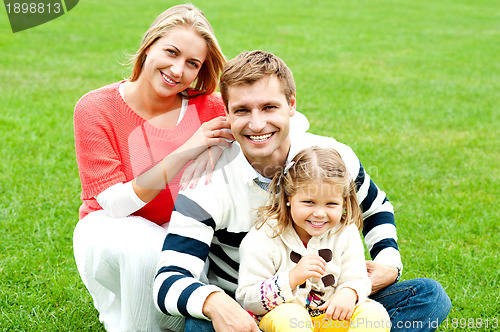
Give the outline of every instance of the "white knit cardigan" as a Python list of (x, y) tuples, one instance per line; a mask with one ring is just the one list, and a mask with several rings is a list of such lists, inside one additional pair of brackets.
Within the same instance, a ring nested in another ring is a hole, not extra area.
[[(337, 232), (341, 225), (331, 229), (320, 236), (312, 237), (306, 248), (291, 225), (287, 226), (279, 236), (272, 238), (273, 231), (269, 225), (276, 222), (271, 220), (258, 230), (253, 229), (247, 234), (240, 247), (240, 259), (239, 280), (236, 298), (245, 309), (256, 315), (263, 315), (277, 306), (286, 302), (292, 302), (305, 306), (310, 291), (321, 294), (321, 299), (326, 302), (336, 291), (347, 287), (355, 290), (358, 296), (358, 303), (365, 301), (371, 290), (371, 284), (367, 274), (364, 253), (364, 248), (358, 231), (355, 225), (350, 225)], [(296, 264), (301, 256), (318, 254), (327, 260), (326, 272), (322, 279), (310, 278), (303, 284), (292, 290), (289, 283), (289, 272)]]

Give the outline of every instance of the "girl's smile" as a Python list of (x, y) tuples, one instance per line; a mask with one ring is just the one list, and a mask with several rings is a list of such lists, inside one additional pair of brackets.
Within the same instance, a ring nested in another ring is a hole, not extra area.
[(294, 228), (302, 241), (306, 243), (310, 240), (312, 236), (318, 236), (323, 234), (340, 223), (344, 209), (344, 200), (341, 187), (337, 184), (316, 180), (300, 188), (294, 195), (289, 198), (290, 208)]

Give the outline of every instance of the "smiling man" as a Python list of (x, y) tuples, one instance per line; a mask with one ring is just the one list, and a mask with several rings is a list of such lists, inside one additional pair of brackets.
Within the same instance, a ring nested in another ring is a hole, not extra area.
[(231, 87), (223, 94), (227, 95), (227, 103), (228, 117), (231, 123), (231, 129), (243, 153), (254, 169), (264, 177), (270, 178), (280, 170), (285, 163), (291, 143), (291, 139), (289, 135), (290, 123), (290, 118), (295, 112), (295, 96), (286, 97), (281, 91), (281, 82), (276, 76), (267, 76), (250, 85), (237, 85)]
[[(367, 262), (367, 268), (372, 284), (372, 297), (383, 304), (389, 313), (395, 331), (397, 322), (418, 321), (425, 327), (429, 321), (443, 320), (449, 312), (450, 302), (441, 285), (430, 279), (408, 280), (397, 284), (402, 266), (397, 244), (397, 237), (392, 206), (384, 194), (371, 180), (354, 153), (349, 147), (330, 138), (303, 132), (290, 132), (290, 118), (294, 115), (296, 106), (295, 86), (291, 72), (281, 59), (266, 51), (244, 52), (226, 64), (221, 77), (220, 88), (236, 142), (222, 153), (208, 186), (201, 180), (196, 187), (179, 193), (164, 244), (155, 281), (155, 300), (159, 309), (166, 314), (187, 316), (185, 331), (260, 331), (253, 319), (233, 298), (237, 286), (239, 262), (239, 244), (257, 220), (257, 209), (267, 201), (267, 188), (272, 177), (282, 171), (285, 165), (302, 149), (317, 145), (331, 147), (340, 153), (357, 187), (357, 197), (363, 211), (364, 227), (364, 239), (373, 261)], [(208, 274), (204, 271), (207, 260), (209, 264)], [(418, 331), (434, 330), (429, 327)]]

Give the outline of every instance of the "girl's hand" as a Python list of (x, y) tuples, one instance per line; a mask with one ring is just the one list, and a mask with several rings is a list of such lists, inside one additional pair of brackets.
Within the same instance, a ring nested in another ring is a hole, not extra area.
[(225, 129), (230, 129), (230, 122), (224, 117), (217, 117), (207, 122), (203, 123), (190, 139), (181, 147), (179, 152), (187, 153), (190, 158), (188, 159), (194, 159), (209, 147), (218, 145), (227, 147), (231, 144), (225, 140), (233, 141), (234, 139), (233, 135)]
[(321, 306), (317, 309), (326, 310), (325, 319), (330, 320), (347, 320), (351, 318), (358, 298), (356, 291), (350, 288), (343, 288), (337, 292)]
[(302, 257), (297, 264), (289, 273), (289, 280), (290, 286), (292, 290), (298, 286), (304, 283), (307, 279), (311, 277), (320, 278), (324, 275), (326, 267), (326, 263), (324, 259), (318, 255), (308, 255)]
[(202, 173), (206, 171), (205, 176), (205, 184), (209, 183), (216, 164), (218, 160), (223, 152), (223, 149), (218, 146), (212, 146), (203, 152), (187, 167), (182, 176), (180, 182), (180, 190), (186, 189), (187, 187), (194, 188), (201, 177)]

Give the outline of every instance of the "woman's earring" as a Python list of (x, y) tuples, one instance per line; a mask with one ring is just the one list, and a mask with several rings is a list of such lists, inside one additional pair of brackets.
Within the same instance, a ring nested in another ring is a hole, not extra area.
[(286, 202), (286, 206), (289, 207), (290, 207), (290, 202)]

